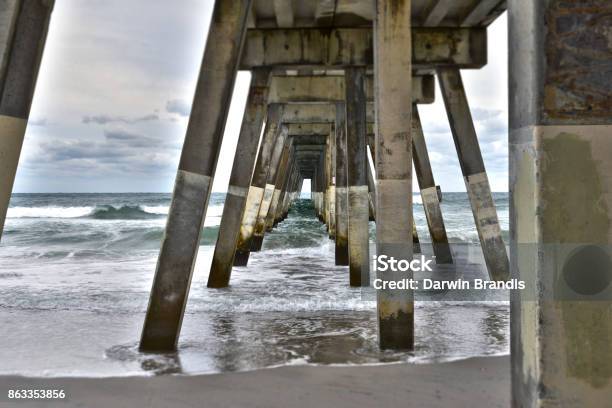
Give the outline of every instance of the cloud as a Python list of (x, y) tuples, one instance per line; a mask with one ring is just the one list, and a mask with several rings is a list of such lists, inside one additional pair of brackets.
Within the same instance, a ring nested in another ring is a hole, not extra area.
[(96, 115), (94, 116), (84, 116), (82, 119), (82, 123), (89, 124), (96, 124), (103, 125), (113, 123), (117, 123), (132, 124), (142, 122), (154, 121), (159, 120), (159, 116), (156, 114), (149, 114), (143, 116), (131, 118), (123, 116)]
[(28, 125), (33, 126), (46, 126), (47, 124), (47, 118), (39, 118), (35, 119), (29, 119), (28, 121)]
[(167, 102), (166, 107), (166, 112), (171, 113), (177, 114), (184, 117), (188, 117), (190, 113), (191, 109), (191, 104), (186, 101), (187, 100), (181, 99), (172, 99)]
[(105, 137), (109, 142), (114, 143), (120, 148), (130, 147), (139, 148), (144, 148), (159, 147), (164, 144), (158, 139), (134, 133), (121, 129), (114, 130), (104, 130)]
[(103, 168), (105, 172), (115, 173), (119, 171), (142, 173), (156, 169), (163, 168), (169, 171), (176, 162), (180, 145), (179, 140), (161, 136), (151, 136), (124, 129), (105, 129), (102, 137), (75, 138), (69, 137), (64, 138), (52, 136), (40, 142), (31, 160), (39, 171), (64, 167), (71, 170), (73, 175), (77, 168), (79, 172), (97, 171)]
[(485, 121), (499, 116), (503, 113), (501, 110), (493, 109), (489, 109), (476, 107), (471, 109), (471, 113), (474, 121)]

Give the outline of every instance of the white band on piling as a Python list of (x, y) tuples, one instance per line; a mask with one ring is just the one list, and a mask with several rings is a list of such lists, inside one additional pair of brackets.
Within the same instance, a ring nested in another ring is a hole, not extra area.
[(248, 193), (249, 190), (247, 188), (230, 185), (229, 184), (228, 190), (228, 194), (239, 197), (246, 197)]

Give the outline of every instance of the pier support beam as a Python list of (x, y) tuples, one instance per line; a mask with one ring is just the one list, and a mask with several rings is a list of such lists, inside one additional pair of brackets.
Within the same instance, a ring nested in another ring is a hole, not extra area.
[(336, 139), (336, 215), (335, 265), (349, 265), (348, 252), (348, 201), (347, 178), (347, 150), (346, 127), (346, 104), (338, 102), (336, 106), (335, 135)]
[(281, 124), (278, 128), (278, 134), (273, 148), (266, 179), (266, 183), (264, 192), (257, 216), (251, 244), (251, 251), (256, 252), (261, 250), (266, 229), (266, 223), (276, 189), (276, 181), (283, 153), (285, 149), (285, 144), (288, 134), (288, 128)]
[(347, 173), (348, 195), (348, 239), (350, 286), (369, 286), (369, 234), (368, 230), (369, 216), (367, 179), (366, 100), (364, 85), (365, 79), (365, 68), (358, 68), (349, 68), (345, 69), (346, 81), (346, 112), (347, 134)]
[(283, 183), (285, 180), (292, 148), (292, 139), (288, 139), (285, 143), (281, 156), (275, 178), (275, 188), (265, 222), (265, 231), (271, 231), (274, 225), (277, 209), (282, 191)]
[(49, 22), (54, 2), (38, 0), (28, 1), (23, 0), (6, 2), (1, 6), (0, 15), (0, 238), (1, 238), (25, 133), (43, 50), (45, 45)]
[(511, 333), (512, 407), (600, 407), (609, 405), (612, 398), (612, 211), (612, 81), (612, 43), (610, 39), (610, 18), (612, 5), (609, 1), (591, 0), (576, 2), (553, 0), (509, 0), (509, 6), (510, 210), (511, 277), (524, 280), (528, 288), (511, 292)]
[(432, 170), (418, 110), (416, 104), (413, 104), (412, 113), (412, 120), (413, 160), (422, 200), (423, 206), (427, 221), (433, 248), (437, 264), (448, 264), (453, 263), (452, 253), (450, 248), (441, 210), (439, 197)]
[(165, 232), (154, 278), (140, 344), (141, 350), (172, 350), (176, 348), (196, 257), (200, 243), (200, 236), (206, 212), (213, 177), (217, 162), (242, 46), (246, 32), (246, 24), (252, 0), (219, 0), (215, 3), (205, 50), (179, 166)]
[(329, 137), (330, 140), (331, 150), (330, 164), (331, 168), (331, 178), (329, 196), (330, 194), (330, 238), (335, 240), (336, 232), (336, 143), (335, 130), (332, 125), (332, 130)]
[(330, 239), (335, 239), (335, 130), (331, 126), (329, 135), (326, 142), (326, 167), (327, 177), (326, 200), (326, 205), (328, 233)]
[(288, 169), (284, 177), (283, 186), (275, 218), (274, 225), (275, 226), (285, 218), (285, 214), (288, 200), (290, 196), (293, 185), (293, 180), (295, 176), (295, 152), (292, 150), (290, 153), (288, 161)]
[(412, 228), (413, 246), (413, 252), (416, 253), (421, 253), (421, 249), (420, 242), (417, 229), (416, 227), (416, 223), (414, 221), (414, 211), (413, 213), (413, 224)]
[[(268, 29), (250, 29), (240, 69), (251, 69), (255, 67), (272, 66), (293, 69), (333, 68), (338, 69), (353, 66), (372, 66), (374, 62), (372, 58), (373, 31), (368, 27), (335, 28), (315, 27), (316, 28)], [(432, 69), (432, 67), (453, 65), (462, 68), (480, 68), (487, 63), (487, 44), (486, 27), (459, 28), (443, 27), (422, 27), (413, 29), (413, 64), (415, 68)], [(403, 55), (408, 49), (401, 49)], [(393, 0), (392, 4), (399, 1)]]
[(208, 287), (219, 288), (228, 286), (232, 269), (236, 248), (236, 244), (244, 212), (252, 174), (255, 163), (261, 131), (266, 109), (267, 92), (270, 74), (270, 70), (262, 69), (253, 71), (243, 120), (238, 140), (228, 189), (225, 201), (217, 240), (211, 266), (208, 282)]
[[(375, 154), (377, 184), (376, 237), (377, 255), (393, 256), (397, 259), (412, 260), (413, 250), (412, 184), (411, 79), (412, 66), (411, 57), (411, 0), (399, 1), (376, 0), (376, 8), (374, 26), (375, 94), (376, 125)], [(377, 302), (379, 329), (379, 344), (382, 349), (414, 349), (414, 298), (411, 290), (379, 289), (377, 293)], [(386, 280), (397, 281), (411, 277), (409, 273), (388, 271), (376, 277)]]
[(236, 246), (236, 251), (234, 259), (234, 266), (246, 266), (248, 262), (251, 249), (253, 235), (260, 208), (266, 188), (270, 191), (272, 187), (267, 187), (267, 176), (273, 149), (278, 135), (278, 131), (283, 112), (283, 106), (280, 104), (269, 104), (267, 111), (267, 115), (264, 132), (252, 178), (251, 185), (248, 192), (244, 214), (242, 218), (240, 230)]
[(324, 220), (324, 179), (325, 175), (323, 154), (322, 153), (318, 160), (315, 175), (316, 173), (316, 197), (315, 206), (318, 218), (322, 223), (326, 222)]
[(453, 137), (470, 202), (489, 275), (492, 280), (504, 281), (509, 279), (509, 263), (506, 248), (502, 238), (499, 222), (483, 160), (459, 70), (455, 68), (444, 68), (438, 70), (438, 77)]
[(284, 220), (288, 215), (289, 210), (294, 201), (298, 198), (301, 191), (303, 180), (298, 167), (297, 163), (294, 156), (294, 161), (295, 163), (293, 171), (293, 175), (287, 197), (285, 200), (283, 215)]
[[(376, 217), (376, 184), (375, 177), (370, 166), (369, 162), (366, 164), (367, 168), (367, 176), (368, 192), (369, 210), (369, 221), (375, 221)], [(374, 160), (374, 154), (373, 156), (373, 162)]]

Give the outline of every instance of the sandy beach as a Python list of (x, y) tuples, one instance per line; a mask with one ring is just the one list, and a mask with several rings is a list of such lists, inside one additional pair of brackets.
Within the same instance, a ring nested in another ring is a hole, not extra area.
[[(358, 407), (508, 407), (510, 403), (510, 379), (509, 356), (497, 357), (483, 357), (441, 364), (401, 364), (353, 367), (307, 366), (283, 367), (244, 372), (209, 375), (107, 378), (31, 378), (8, 376), (0, 378), (2, 393), (0, 401), (3, 407), (53, 407), (122, 408), (146, 407), (150, 408), (175, 407), (305, 407), (309, 406)], [(7, 401), (8, 389), (64, 389), (68, 398), (61, 401)]]

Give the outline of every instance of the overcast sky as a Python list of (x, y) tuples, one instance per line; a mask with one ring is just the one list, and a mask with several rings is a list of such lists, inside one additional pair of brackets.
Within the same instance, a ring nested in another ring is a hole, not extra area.
[[(173, 184), (212, 9), (212, 0), (176, 0), (172, 2), (143, 0), (61, 0), (56, 1), (14, 190), (18, 192), (171, 192)], [(489, 63), (484, 69), (462, 71), (487, 171), (494, 191), (507, 191), (507, 48), (506, 19), (505, 14), (489, 27)], [(465, 191), (464, 185), (441, 96), (437, 88), (435, 104), (419, 106), (435, 178), (444, 191)], [(226, 191), (249, 82), (249, 73), (242, 72), (238, 75), (213, 191)]]

